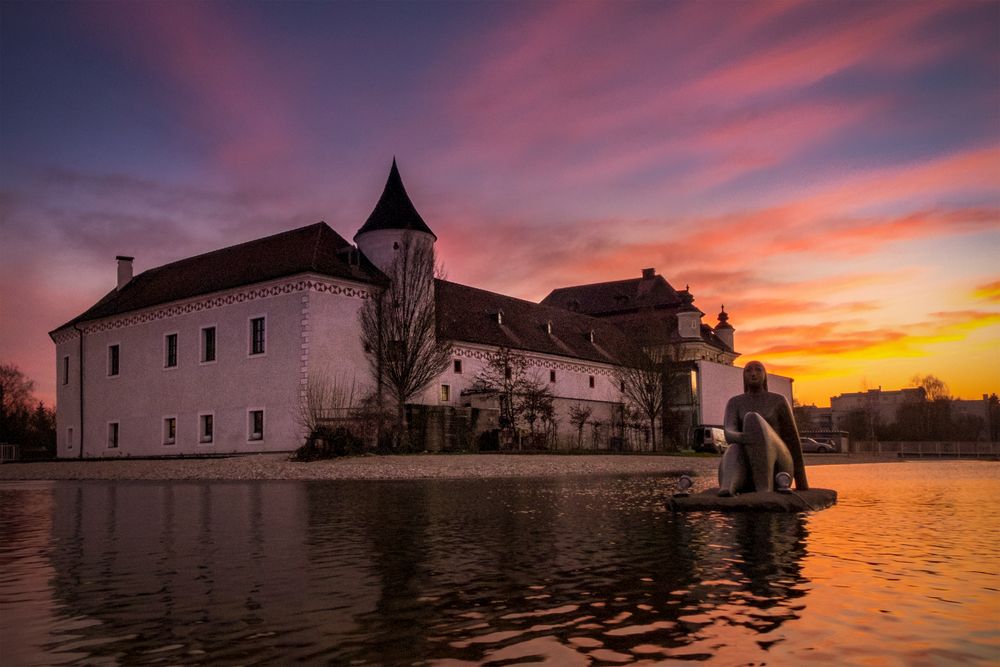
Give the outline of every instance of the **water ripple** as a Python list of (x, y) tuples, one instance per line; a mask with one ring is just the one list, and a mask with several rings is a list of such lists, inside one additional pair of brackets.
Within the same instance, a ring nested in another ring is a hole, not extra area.
[(254, 483), (75, 483), (0, 485), (0, 635), (5, 664), (271, 664), (298, 661), (337, 664), (606, 664), (675, 660), (780, 664), (804, 660), (816, 663), (990, 664), (1000, 659), (1000, 640), (995, 622), (1000, 586), (999, 464), (961, 462), (811, 468), (812, 484), (838, 488), (840, 505), (813, 515), (670, 514), (663, 503), (673, 484), (654, 477), (478, 481)]

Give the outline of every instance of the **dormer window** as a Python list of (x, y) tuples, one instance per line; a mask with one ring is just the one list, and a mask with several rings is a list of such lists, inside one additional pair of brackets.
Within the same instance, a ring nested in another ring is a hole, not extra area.
[(503, 312), (502, 310), (498, 310), (494, 315), (495, 319), (498, 324), (503, 324)]
[(548, 322), (547, 320), (545, 327), (546, 327), (546, 331), (550, 336), (552, 333), (553, 327), (552, 322), (550, 319)]
[(592, 343), (596, 342), (595, 341), (595, 332), (594, 330), (590, 330), (589, 335), (589, 341)]

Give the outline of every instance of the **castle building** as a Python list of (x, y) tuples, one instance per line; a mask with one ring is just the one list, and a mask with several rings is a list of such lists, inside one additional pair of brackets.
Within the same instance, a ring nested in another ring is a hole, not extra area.
[[(409, 243), (432, 248), (437, 239), (409, 199), (394, 160), (382, 195), (351, 244), (323, 222), (174, 262), (133, 275), (133, 257), (118, 256), (116, 287), (85, 312), (49, 333), (57, 349), (57, 453), (60, 458), (185, 455), (288, 451), (299, 447), (305, 436), (298, 414), (311, 381), (329, 376), (350, 383), (359, 397), (374, 391), (370, 360), (361, 338), (359, 312), (363, 304), (387, 286), (389, 270), (400, 248)], [(501, 347), (525, 356), (532, 377), (544, 379), (553, 393), (562, 444), (576, 439), (565, 422), (570, 405), (589, 405), (595, 422), (610, 423), (623, 399), (614, 373), (627, 346), (671, 347), (691, 388), (682, 401), (689, 423), (720, 424), (726, 399), (742, 390), (741, 369), (735, 367), (734, 331), (723, 308), (715, 328), (703, 323), (689, 290), (677, 291), (651, 268), (635, 279), (556, 289), (539, 304), (443, 280), (434, 280), (436, 335), (452, 343), (452, 361), (415, 401), (417, 405), (461, 408), (478, 402), (474, 392), (475, 376)], [(791, 398), (791, 379), (770, 375), (770, 388)]]

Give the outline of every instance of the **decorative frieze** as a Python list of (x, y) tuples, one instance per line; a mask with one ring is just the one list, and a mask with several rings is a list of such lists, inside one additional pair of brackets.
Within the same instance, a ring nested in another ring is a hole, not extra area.
[[(371, 298), (369, 290), (363, 287), (346, 286), (312, 279), (301, 279), (260, 287), (254, 287), (181, 303), (169, 304), (147, 310), (125, 314), (81, 327), (85, 335), (132, 326), (211, 309), (237, 304), (303, 291), (308, 291), (338, 295), (365, 300)], [(79, 330), (68, 327), (52, 335), (55, 344), (60, 344), (78, 337)]]
[[(526, 358), (528, 367), (565, 371), (593, 375), (602, 375), (610, 378), (614, 376), (614, 369), (601, 365), (587, 365), (580, 363), (567, 362), (534, 356), (529, 352), (517, 352)], [(457, 345), (453, 345), (452, 350), (455, 356), (471, 359), (476, 359), (487, 362), (496, 357), (496, 352)]]

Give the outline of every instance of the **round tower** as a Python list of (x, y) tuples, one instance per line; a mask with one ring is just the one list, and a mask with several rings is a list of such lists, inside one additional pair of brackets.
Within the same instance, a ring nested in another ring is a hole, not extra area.
[(694, 298), (690, 291), (689, 286), (686, 286), (685, 290), (677, 292), (681, 299), (682, 305), (678, 308), (676, 318), (677, 316), (678, 333), (681, 338), (688, 339), (701, 338), (701, 318), (704, 314), (693, 304)]
[(429, 264), (427, 268), (429, 275), (433, 273), (433, 248), (436, 237), (416, 210), (403, 185), (394, 157), (383, 193), (365, 223), (353, 237), (359, 250), (378, 268), (388, 274), (400, 250), (412, 246), (413, 256), (424, 257)]
[(718, 322), (714, 329), (716, 335), (730, 350), (735, 351), (734, 342), (734, 327), (728, 323), (729, 316), (725, 311), (724, 305), (722, 305), (721, 310), (718, 316)]

